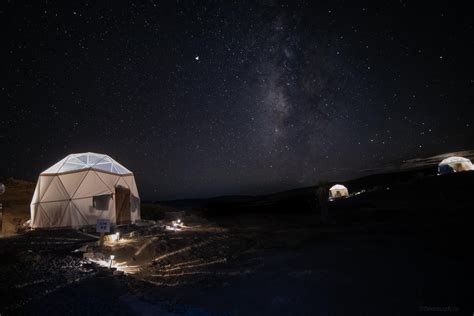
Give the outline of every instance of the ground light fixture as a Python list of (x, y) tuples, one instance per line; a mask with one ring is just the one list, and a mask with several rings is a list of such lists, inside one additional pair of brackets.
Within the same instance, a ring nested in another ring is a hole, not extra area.
[(109, 269), (112, 267), (113, 261), (115, 257), (115, 255), (110, 255)]
[(115, 242), (120, 240), (120, 234), (121, 233), (117, 232), (116, 233), (112, 235), (112, 241), (116, 241)]

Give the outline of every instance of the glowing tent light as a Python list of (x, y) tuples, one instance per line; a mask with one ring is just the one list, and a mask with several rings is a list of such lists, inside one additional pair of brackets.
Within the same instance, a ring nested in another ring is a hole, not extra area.
[(112, 241), (113, 241), (115, 242), (120, 240), (120, 234), (121, 233), (117, 232), (116, 233), (112, 235)]
[(109, 270), (112, 266), (113, 260), (115, 259), (115, 255), (110, 255), (110, 257)]
[(336, 184), (329, 189), (329, 199), (331, 200), (343, 198), (349, 196), (348, 190), (345, 186), (338, 184)]

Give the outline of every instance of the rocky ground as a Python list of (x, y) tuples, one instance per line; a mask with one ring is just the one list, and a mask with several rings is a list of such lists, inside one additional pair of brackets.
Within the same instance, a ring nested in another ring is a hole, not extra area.
[[(472, 246), (473, 201), (471, 192), (474, 182), (474, 173), (461, 173), (440, 177), (415, 173), (401, 176), (388, 174), (352, 182), (351, 187), (372, 188), (366, 192), (330, 204), (330, 222), (321, 226), (314, 204), (314, 189), (300, 190), (237, 202), (226, 199), (208, 205), (207, 213), (187, 212), (182, 229), (175, 231), (165, 228), (170, 222), (148, 222), (141, 226), (122, 228), (122, 239), (117, 242), (108, 240), (103, 247), (97, 248), (95, 236), (72, 230), (33, 231), (0, 238), (0, 314), (99, 315), (388, 315), (440, 314), (472, 315), (474, 311), (474, 254)], [(27, 212), (25, 199), (33, 186), (20, 182), (20, 195), (11, 194), (3, 198), (14, 219)], [(152, 204), (147, 213), (156, 213)], [(111, 255), (116, 256), (109, 269)], [(162, 211), (154, 220), (163, 218)]]
[(0, 195), (0, 203), (2, 204), (2, 208), (0, 211), (0, 236), (6, 236), (15, 234), (19, 227), (21, 227), (30, 217), (30, 204), (36, 184), (28, 181), (25, 181), (12, 178), (8, 178), (1, 182), (6, 186), (6, 190), (4, 194)]
[(89, 240), (74, 232), (66, 231), (39, 232), (32, 233), (0, 239), (0, 255), (1, 259), (0, 268), (0, 293), (1, 309), (5, 312), (19, 310), (32, 301), (39, 299), (69, 284), (80, 281), (97, 273), (98, 270), (96, 266), (82, 259), (82, 254), (76, 254), (72, 252), (77, 246)]
[(227, 220), (220, 225), (229, 230), (217, 240), (210, 239), (204, 245), (197, 241), (195, 248), (158, 259), (144, 271), (144, 278), (156, 287), (144, 285), (138, 292), (141, 300), (149, 303), (160, 302), (176, 313), (198, 310), (202, 313), (240, 315), (258, 314), (273, 315), (410, 315), (432, 310), (441, 310), (470, 315), (474, 310), (472, 299), (474, 293), (472, 265), (474, 261), (472, 254), (465, 251), (467, 233), (456, 234), (451, 231), (440, 232), (434, 223), (420, 231), (413, 225), (392, 226), (372, 225), (343, 226), (337, 225), (321, 228), (312, 216), (287, 217), (270, 217)]
[[(466, 235), (453, 229), (442, 231), (433, 223), (424, 227), (422, 232), (414, 225), (371, 224), (319, 226), (317, 217), (312, 215), (296, 216), (285, 215), (275, 216), (261, 215), (222, 219), (217, 222), (190, 223), (181, 231), (168, 231), (159, 226), (143, 228), (116, 243), (110, 241), (100, 250), (106, 257), (115, 253), (118, 269), (137, 266), (129, 275), (114, 276), (112, 270), (86, 261), (76, 249), (91, 242), (91, 238), (76, 232), (35, 232), (0, 240), (2, 262), (0, 268), (2, 314), (38, 314), (191, 315), (289, 315), (407, 315), (436, 310), (450, 311), (460, 315), (473, 313), (473, 256), (467, 247)], [(458, 229), (468, 227), (459, 223)], [(94, 246), (88, 249), (98, 251)]]

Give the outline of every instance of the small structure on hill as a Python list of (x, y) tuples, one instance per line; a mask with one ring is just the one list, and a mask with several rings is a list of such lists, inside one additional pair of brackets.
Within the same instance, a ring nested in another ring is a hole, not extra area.
[(336, 184), (329, 189), (329, 200), (333, 200), (343, 198), (350, 196), (349, 195), (348, 189), (343, 185), (339, 184)]
[(438, 175), (453, 173), (467, 171), (474, 170), (474, 166), (470, 160), (466, 158), (462, 157), (453, 156), (445, 159), (440, 162), (438, 166)]
[(31, 228), (60, 227), (77, 227), (95, 225), (98, 219), (109, 219), (110, 223), (121, 224), (133, 223), (140, 218), (140, 200), (133, 173), (105, 154), (90, 153), (71, 154), (40, 174), (31, 204)]

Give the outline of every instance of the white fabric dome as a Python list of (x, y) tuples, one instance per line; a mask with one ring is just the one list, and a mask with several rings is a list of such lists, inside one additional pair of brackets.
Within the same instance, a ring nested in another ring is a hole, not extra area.
[(336, 184), (329, 189), (329, 198), (331, 199), (335, 199), (349, 196), (349, 194), (348, 190), (344, 185)]
[(32, 228), (43, 227), (77, 227), (96, 224), (97, 219), (108, 219), (112, 223), (120, 224), (133, 223), (140, 218), (140, 199), (133, 173), (111, 158), (106, 155), (94, 153), (83, 153), (79, 154), (71, 154), (40, 174), (31, 204), (31, 224)]
[(472, 163), (469, 159), (463, 157), (453, 156), (452, 156), (441, 161), (438, 166), (438, 173), (440, 174), (444, 174), (458, 172), (473, 170), (474, 170), (474, 167)]

